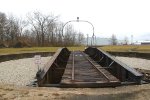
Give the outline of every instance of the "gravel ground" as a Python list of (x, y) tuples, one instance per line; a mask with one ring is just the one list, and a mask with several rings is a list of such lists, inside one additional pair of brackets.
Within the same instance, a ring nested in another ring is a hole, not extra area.
[[(33, 80), (38, 69), (36, 65), (35, 64), (34, 58), (28, 58), (24, 59), (14, 60), (3, 62), (0, 63), (0, 83), (11, 84), (19, 85), (20, 86), (24, 86), (30, 84), (31, 81)], [(137, 58), (121, 57), (115, 57), (119, 60), (134, 68), (149, 69), (150, 71), (150, 60), (143, 59)], [(41, 60), (42, 61), (41, 66), (42, 67), (47, 63), (50, 58), (51, 57), (42, 57)]]
[(143, 69), (150, 70), (150, 60), (143, 59), (139, 58), (129, 57), (116, 57), (117, 59), (126, 64), (130, 66), (130, 67)]
[[(30, 81), (34, 79), (35, 76), (37, 71), (38, 71), (38, 68), (36, 64), (35, 66), (35, 59), (33, 58), (27, 58), (25, 59), (13, 60), (2, 62), (0, 64), (0, 83), (15, 84), (15, 85), (24, 86), (30, 84)], [(50, 58), (51, 57), (41, 57), (41, 66), (39, 67), (43, 67)]]
[[(149, 94), (150, 92), (150, 84), (134, 85), (125, 86), (121, 86), (113, 88), (64, 88), (59, 88), (49, 87), (51, 88), (43, 87), (26, 87), (25, 85), (29, 84), (30, 82), (34, 77), (37, 71), (37, 67), (34, 63), (34, 58), (26, 58), (28, 59), (23, 59), (8, 61), (0, 63), (0, 100), (100, 100), (98, 99), (107, 100), (149, 100), (150, 96)], [(140, 67), (148, 69), (148, 65), (150, 64), (150, 60), (141, 59), (124, 57), (115, 57), (123, 62), (125, 62), (132, 67)], [(49, 57), (42, 57), (42, 66), (51, 58)], [(16, 85), (10, 85), (10, 83), (13, 84), (18, 84)], [(22, 87), (17, 86), (19, 85)], [(133, 66), (136, 65), (138, 66)]]

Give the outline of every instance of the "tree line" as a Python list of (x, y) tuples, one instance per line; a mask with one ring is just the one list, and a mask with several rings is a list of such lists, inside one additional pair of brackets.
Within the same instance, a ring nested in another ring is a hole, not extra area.
[(71, 46), (80, 45), (83, 43), (84, 37), (83, 33), (79, 32), (76, 31), (71, 24), (64, 27), (64, 33), (62, 36), (62, 29), (64, 25), (64, 23), (59, 20), (59, 16), (49, 15), (43, 14), (40, 12), (37, 11), (32, 13), (27, 14), (27, 15), (26, 19), (20, 19), (14, 16), (6, 16), (6, 14), (1, 12), (0, 13), (0, 47), (17, 47), (36, 46)]
[[(129, 44), (129, 40), (127, 36), (124, 37), (124, 41), (123, 39), (122, 42), (119, 44), (118, 40), (115, 34), (112, 34), (111, 39), (110, 37), (111, 41), (110, 40), (112, 46), (113, 45), (119, 45), (117, 44), (122, 45), (128, 45)], [(131, 44), (132, 44), (132, 43), (131, 42)]]

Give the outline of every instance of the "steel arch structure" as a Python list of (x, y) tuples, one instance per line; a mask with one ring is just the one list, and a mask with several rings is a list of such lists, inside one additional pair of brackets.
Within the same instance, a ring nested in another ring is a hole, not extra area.
[(93, 32), (92, 35), (93, 33), (91, 41), (91, 47), (93, 43), (94, 45), (94, 39), (95, 41), (95, 45), (96, 43), (96, 37), (94, 33), (94, 26), (91, 22), (84, 20), (79, 20), (79, 17), (77, 17), (77, 20), (71, 20), (67, 22), (63, 25), (62, 31), (62, 35), (64, 38), (64, 29), (67, 24), (73, 22), (85, 22), (91, 25), (92, 27)]

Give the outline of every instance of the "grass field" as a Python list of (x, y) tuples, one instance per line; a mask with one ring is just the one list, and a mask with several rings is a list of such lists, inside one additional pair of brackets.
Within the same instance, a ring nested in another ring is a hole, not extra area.
[[(60, 48), (62, 47), (32, 47), (30, 48), (1, 48), (0, 51), (0, 55), (3, 54), (7, 54), (20, 53), (36, 52), (55, 52)], [(67, 47), (68, 49), (72, 51), (75, 50), (84, 50), (85, 47), (83, 46), (79, 47)]]
[[(109, 46), (97, 47), (100, 48), (106, 51), (122, 52), (137, 52), (150, 53), (150, 45), (148, 46), (141, 45), (140, 47), (140, 45), (136, 46), (129, 45), (126, 45), (122, 46)], [(62, 47), (33, 47), (31, 48), (4, 48), (0, 49), (0, 54), (7, 54), (20, 53), (35, 52), (54, 52), (58, 49)], [(85, 49), (85, 48), (84, 46), (81, 46), (77, 47), (67, 47), (68, 49), (72, 51), (75, 50), (81, 50), (81, 51)]]
[(150, 53), (150, 45), (125, 45), (121, 46), (105, 46), (100, 48), (106, 51), (113, 51), (116, 52), (114, 51), (121, 52), (137, 52)]

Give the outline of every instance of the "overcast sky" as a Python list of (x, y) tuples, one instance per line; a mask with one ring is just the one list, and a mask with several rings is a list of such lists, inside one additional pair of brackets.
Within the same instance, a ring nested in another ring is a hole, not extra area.
[[(81, 20), (85, 20), (89, 21), (94, 25), (95, 29), (95, 34), (96, 36), (109, 38), (113, 34), (114, 34), (119, 38), (117, 39), (122, 39), (126, 36), (130, 39), (132, 34), (135, 42), (135, 40), (150, 40), (150, 0), (0, 0), (0, 12), (5, 12), (3, 13), (9, 14), (11, 13), (16, 16), (21, 17), (25, 17), (28, 12), (39, 11), (43, 13), (49, 14), (60, 15), (60, 20), (64, 22), (66, 22), (70, 20), (76, 20), (76, 17), (80, 17)], [(86, 34), (92, 35), (92, 27), (87, 23), (72, 23), (77, 30), (83, 32)]]

